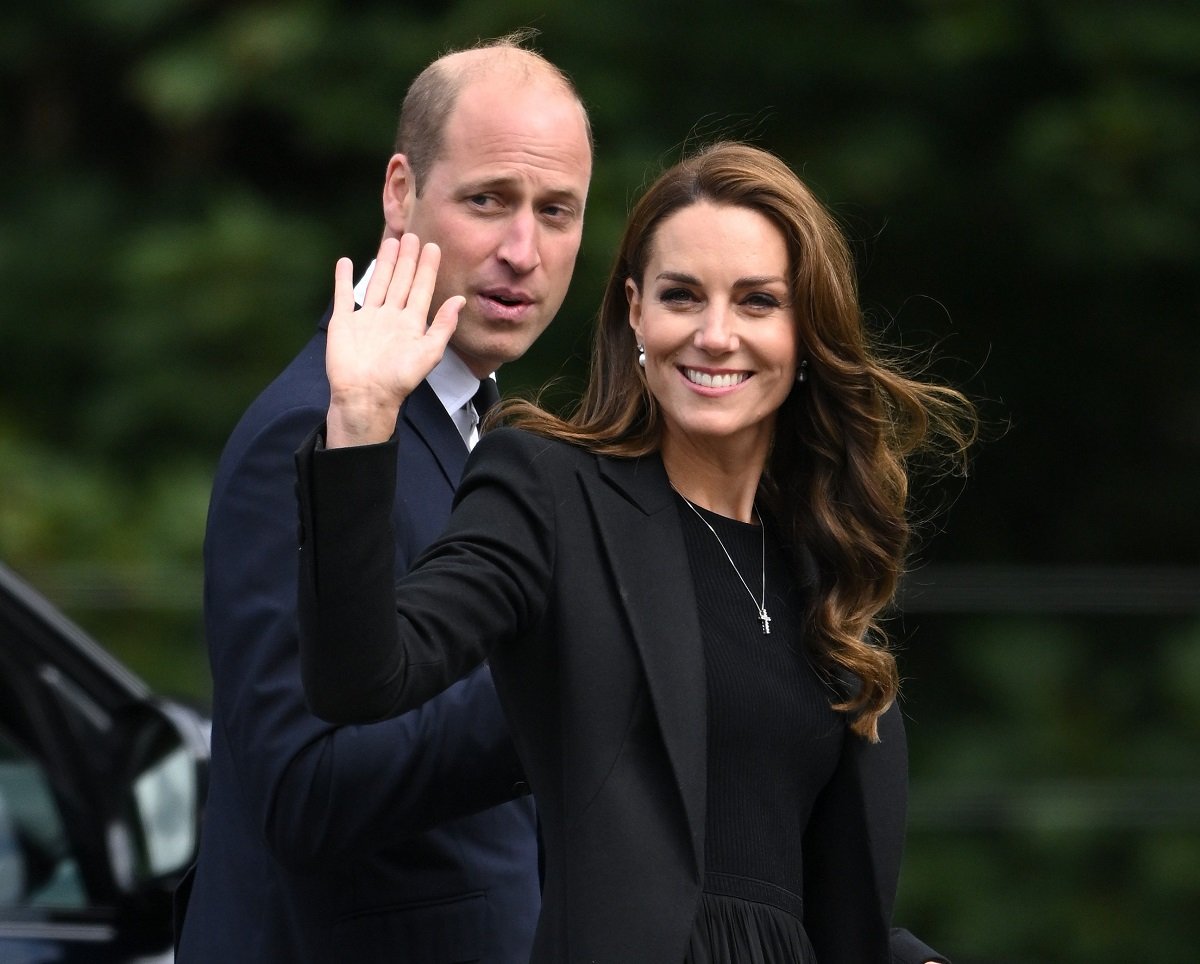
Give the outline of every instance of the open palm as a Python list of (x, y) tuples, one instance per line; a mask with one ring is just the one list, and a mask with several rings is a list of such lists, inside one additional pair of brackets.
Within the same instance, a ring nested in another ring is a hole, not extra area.
[(465, 299), (459, 296), (448, 298), (429, 322), (429, 311), (441, 254), (436, 244), (421, 245), (416, 235), (406, 234), (401, 239), (389, 238), (382, 242), (361, 309), (355, 310), (351, 260), (339, 259), (335, 271), (335, 290), (326, 351), (326, 367), (331, 393), (326, 442), (327, 447), (380, 442), (391, 436), (400, 406), (441, 359)]

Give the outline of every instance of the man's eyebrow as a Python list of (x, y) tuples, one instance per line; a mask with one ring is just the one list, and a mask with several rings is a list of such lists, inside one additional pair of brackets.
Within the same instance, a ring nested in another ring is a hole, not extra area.
[(543, 192), (542, 196), (550, 199), (571, 201), (576, 204), (582, 204), (583, 198), (578, 191), (572, 188), (564, 187), (551, 188)]
[[(463, 184), (463, 194), (485, 193), (492, 190), (497, 190), (511, 187), (522, 182), (518, 177), (501, 175)], [(582, 203), (582, 197), (576, 189), (569, 187), (553, 187), (539, 192), (538, 197), (559, 200), (568, 200), (577, 204)]]

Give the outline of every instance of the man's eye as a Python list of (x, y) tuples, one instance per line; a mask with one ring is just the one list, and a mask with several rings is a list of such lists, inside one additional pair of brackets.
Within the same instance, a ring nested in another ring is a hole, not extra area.
[(482, 208), (487, 208), (492, 206), (496, 203), (495, 198), (490, 195), (482, 194), (468, 197), (468, 203), (475, 207)]

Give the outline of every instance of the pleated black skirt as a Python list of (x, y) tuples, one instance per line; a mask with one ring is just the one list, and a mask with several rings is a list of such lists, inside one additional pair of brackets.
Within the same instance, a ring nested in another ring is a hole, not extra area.
[(818, 964), (800, 918), (770, 904), (704, 892), (684, 964)]

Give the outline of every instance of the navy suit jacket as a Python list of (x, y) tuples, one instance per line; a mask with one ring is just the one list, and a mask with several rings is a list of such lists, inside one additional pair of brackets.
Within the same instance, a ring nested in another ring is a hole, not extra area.
[[(368, 726), (332, 726), (307, 711), (300, 679), (296, 619), (297, 533), (293, 452), (325, 415), (329, 398), (322, 328), (247, 411), (226, 445), (214, 482), (205, 547), (205, 616), (214, 686), (212, 767), (200, 856), (184, 900), (178, 961), (187, 964), (329, 961), (514, 964), (528, 958), (539, 906), (535, 813), (487, 668), (483, 666), (436, 699), (393, 720)], [(403, 572), (444, 526), (467, 455), (462, 439), (431, 388), (425, 383), (409, 398), (397, 427), (403, 478), (391, 509), (397, 571)]]

